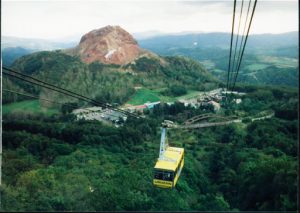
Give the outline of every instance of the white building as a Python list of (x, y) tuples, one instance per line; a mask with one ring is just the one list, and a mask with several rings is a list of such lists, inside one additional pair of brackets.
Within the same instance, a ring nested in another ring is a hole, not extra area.
[(210, 104), (214, 107), (214, 111), (216, 111), (220, 110), (221, 106), (220, 108), (220, 104), (214, 101), (209, 101), (208, 104)]
[(240, 104), (242, 101), (241, 99), (235, 99), (236, 104)]

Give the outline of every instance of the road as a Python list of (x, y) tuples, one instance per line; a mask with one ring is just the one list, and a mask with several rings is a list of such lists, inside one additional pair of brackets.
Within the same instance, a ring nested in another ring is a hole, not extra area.
[[(196, 124), (184, 125), (172, 125), (172, 128), (179, 129), (188, 129), (203, 128), (207, 127), (216, 126), (227, 125), (233, 123), (241, 123), (242, 121), (242, 119), (233, 119), (233, 120), (218, 122), (205, 122)], [(261, 120), (273, 117), (274, 116), (274, 112), (273, 112), (269, 114), (261, 117), (256, 118), (252, 118), (250, 117), (248, 118), (252, 121), (251, 122), (258, 120)]]

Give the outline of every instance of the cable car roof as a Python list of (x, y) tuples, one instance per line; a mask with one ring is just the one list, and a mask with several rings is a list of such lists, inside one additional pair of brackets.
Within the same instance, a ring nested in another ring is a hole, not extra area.
[(164, 157), (165, 157), (171, 160), (173, 160), (176, 162), (165, 160), (160, 160), (159, 158), (154, 168), (157, 169), (168, 170), (175, 171), (177, 166), (178, 166), (179, 161), (184, 152), (184, 149), (182, 148), (172, 147), (168, 147), (164, 153)]

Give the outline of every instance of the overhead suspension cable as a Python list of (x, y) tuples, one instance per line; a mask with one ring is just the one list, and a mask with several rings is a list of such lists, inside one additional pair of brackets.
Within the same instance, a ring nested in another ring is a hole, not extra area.
[(239, 71), (242, 60), (244, 53), (245, 48), (247, 41), (248, 37), (252, 22), (254, 14), (256, 8), (257, 0), (255, 0), (254, 3), (251, 16), (249, 24), (247, 31), (247, 33), (245, 39), (245, 40), (241, 54), (240, 60), (239, 60), (237, 69), (234, 81), (233, 82), (232, 90), (234, 89), (237, 78)]
[(236, 61), (236, 55), (238, 43), (239, 39), (240, 27), (242, 21), (242, 17), (243, 11), (244, 0), (242, 0), (241, 5), (241, 7), (238, 26), (238, 30), (236, 36), (236, 40), (235, 44), (234, 53), (233, 62), (231, 68), (232, 69), (231, 74), (229, 77), (229, 88), (230, 86), (230, 82), (232, 82), (232, 78), (233, 80), (235, 74), (234, 71), (235, 65), (237, 68), (237, 63), (235, 63)]
[(16, 74), (23, 77), (28, 78), (44, 85), (48, 86), (64, 91), (73, 95), (80, 96), (78, 97), (84, 98), (88, 100), (96, 102), (102, 105), (103, 106), (107, 107), (111, 107), (111, 105), (104, 103), (102, 103), (98, 101), (92, 99), (84, 96), (63, 88), (61, 88), (52, 84), (46, 82), (25, 74), (18, 72), (6, 67), (3, 67), (3, 69), (15, 74)]
[(230, 46), (229, 61), (228, 68), (227, 77), (226, 92), (226, 100), (227, 98), (227, 94), (229, 83), (229, 79), (231, 64), (231, 58), (232, 48), (233, 38), (234, 28), (235, 16), (236, 4), (236, 0), (234, 0), (234, 6), (233, 13), (232, 26), (231, 39)]
[[(96, 106), (100, 106), (103, 107), (103, 106), (88, 100), (75, 96), (72, 95), (64, 92), (62, 91), (57, 90), (47, 86), (39, 84), (40, 83), (33, 82), (29, 80), (27, 80), (23, 78), (3, 72), (3, 74), (5, 74), (13, 77), (24, 81), (39, 86), (55, 91), (66, 95), (77, 99), (82, 100), (86, 102), (90, 103)], [(118, 109), (110, 108), (111, 109), (115, 111), (119, 112)], [(133, 116), (130, 114), (127, 113), (125, 114), (136, 118), (138, 117)], [(126, 113), (121, 112), (124, 114)]]
[[(88, 102), (92, 104), (106, 108), (108, 108), (118, 112), (123, 113), (129, 116), (138, 118), (139, 116), (133, 113), (127, 111), (112, 107), (111, 105), (97, 101), (82, 95), (76, 93), (69, 90), (64, 89), (46, 82), (40, 80), (25, 74), (17, 72), (11, 69), (4, 67), (3, 67), (3, 74), (5, 74), (23, 81), (43, 87), (63, 94), (83, 101)], [(8, 72), (4, 71), (5, 70), (10, 71)], [(28, 78), (30, 79), (32, 80), (28, 80)], [(15, 74), (10, 74), (13, 73)]]
[(6, 89), (2, 89), (3, 91), (13, 93), (15, 94), (24, 96), (29, 97), (36, 99), (39, 99), (47, 102), (61, 105), (66, 105), (71, 106), (73, 107), (77, 105), (70, 103), (64, 103), (51, 100), (43, 98), (40, 98), (40, 97), (29, 94), (23, 93), (17, 91)]
[[(251, 0), (249, 0), (248, 9), (247, 8), (247, 13), (244, 26), (243, 30), (242, 37), (239, 48), (238, 57), (237, 62), (239, 62), (241, 58), (241, 52), (243, 44), (243, 42), (245, 38), (246, 29), (248, 21), (249, 14), (251, 2)], [(236, 76), (237, 74), (237, 65), (235, 70), (234, 72)]]

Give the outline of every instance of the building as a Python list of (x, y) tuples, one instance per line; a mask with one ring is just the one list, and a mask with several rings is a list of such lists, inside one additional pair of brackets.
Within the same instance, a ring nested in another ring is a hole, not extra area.
[(88, 108), (81, 108), (73, 110), (72, 113), (76, 115), (79, 114), (83, 114), (93, 112), (97, 112), (102, 111), (102, 107), (90, 107)]
[(145, 105), (142, 105), (134, 106), (135, 111), (144, 112), (142, 111), (148, 107), (144, 104)]
[(214, 101), (209, 101), (208, 104), (212, 105), (214, 107), (214, 111), (216, 111), (220, 110), (221, 106), (220, 108), (220, 104)]
[(109, 109), (103, 109), (103, 111), (101, 107), (93, 107), (89, 108), (77, 109), (72, 112), (75, 116), (76, 115), (77, 120), (83, 119), (86, 120), (95, 120), (108, 123), (112, 123), (117, 124), (122, 123), (122, 120), (125, 121), (127, 120), (127, 116), (124, 114), (120, 112)]
[(151, 109), (156, 105), (160, 104), (160, 101), (156, 101), (158, 102), (152, 102), (150, 103), (148, 102), (143, 105), (147, 105), (145, 106), (149, 109)]
[(240, 104), (242, 101), (242, 99), (235, 99), (236, 104)]
[(239, 92), (233, 91), (222, 91), (222, 92), (223, 95), (230, 94), (238, 95), (243, 96), (241, 95), (246, 95), (246, 93)]
[(142, 105), (133, 106), (131, 105), (127, 106), (127, 108), (125, 108), (131, 112), (140, 111), (138, 112), (143, 112), (144, 109), (150, 109), (154, 108), (154, 106), (159, 104), (162, 102), (158, 101), (156, 102), (149, 102), (145, 103)]

